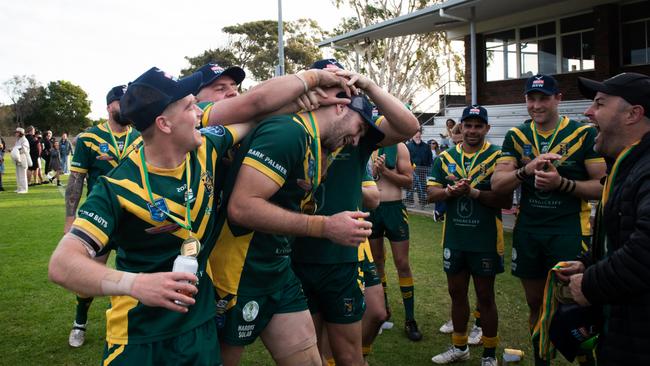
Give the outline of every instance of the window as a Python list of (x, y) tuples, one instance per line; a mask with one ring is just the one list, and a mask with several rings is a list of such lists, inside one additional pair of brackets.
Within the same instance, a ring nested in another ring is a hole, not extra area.
[(593, 13), (588, 13), (486, 35), (485, 40), (487, 65), (486, 70), (486, 81), (492, 81), (528, 77), (538, 73), (551, 74), (563, 73), (594, 69), (594, 46)]
[(622, 61), (624, 65), (650, 64), (650, 1), (644, 1), (626, 5), (621, 7), (621, 18), (623, 22), (621, 27), (622, 39)]

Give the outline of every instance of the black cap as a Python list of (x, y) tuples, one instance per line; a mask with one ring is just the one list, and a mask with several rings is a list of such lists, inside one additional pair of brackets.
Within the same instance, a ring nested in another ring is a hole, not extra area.
[(114, 101), (119, 101), (125, 93), (127, 86), (125, 85), (119, 85), (114, 87), (107, 93), (106, 98), (106, 104), (108, 105), (112, 103)]
[(201, 75), (196, 73), (181, 79), (176, 78), (155, 67), (154, 67), (143, 74), (130, 84), (120, 102), (121, 114), (127, 119), (133, 122), (138, 131), (142, 131), (149, 127), (162, 113), (168, 105), (185, 97), (196, 91), (201, 82)]
[(202, 77), (202, 81), (197, 91), (197, 92), (210, 84), (220, 77), (225, 75), (231, 77), (235, 82), (238, 86), (244, 80), (246, 75), (244, 70), (238, 66), (234, 66), (225, 68), (215, 63), (208, 63), (197, 70), (195, 73), (199, 73)]
[(384, 135), (375, 123), (375, 118), (373, 118), (373, 110), (374, 106), (370, 102), (364, 94), (348, 96), (345, 92), (341, 92), (336, 95), (337, 98), (346, 98), (352, 101), (346, 106), (360, 114), (364, 121), (366, 121), (370, 126), (369, 133), (377, 133), (378, 135), (377, 141), (383, 141)]
[(554, 95), (559, 93), (559, 88), (556, 79), (551, 76), (542, 74), (537, 74), (527, 79), (525, 87), (525, 94), (532, 92), (540, 92), (547, 95)]
[(461, 122), (467, 119), (472, 118), (477, 118), (488, 124), (488, 114), (487, 110), (483, 107), (478, 105), (472, 105), (465, 108), (462, 113)]
[(582, 344), (597, 334), (598, 319), (601, 315), (595, 307), (583, 307), (576, 304), (564, 304), (560, 303), (551, 321), (549, 329), (549, 336), (551, 341), (559, 352), (569, 361), (573, 361), (581, 347)]
[(581, 77), (578, 78), (578, 84), (580, 92), (587, 98), (593, 100), (598, 92), (614, 96), (618, 96), (622, 98), (632, 105), (639, 105), (643, 106), (646, 116), (650, 118), (650, 77), (646, 75), (638, 73), (622, 73), (601, 82)]
[(345, 69), (336, 59), (332, 58), (327, 58), (329, 59), (325, 59), (319, 60), (313, 63), (310, 67), (310, 69), (325, 69), (329, 67), (335, 67), (341, 69)]

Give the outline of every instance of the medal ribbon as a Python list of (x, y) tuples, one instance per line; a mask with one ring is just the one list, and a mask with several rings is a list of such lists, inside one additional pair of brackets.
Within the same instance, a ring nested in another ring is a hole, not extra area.
[(470, 177), (471, 172), (473, 169), (479, 155), (485, 151), (489, 146), (489, 143), (485, 142), (484, 141), (483, 145), (479, 151), (477, 151), (472, 159), (470, 164), (469, 169), (466, 170), (464, 162), (465, 154), (464, 150), (463, 150), (462, 146), (459, 146), (460, 151), (461, 155), (461, 168), (460, 173), (461, 177), (466, 178), (471, 180), (471, 175)]
[[(532, 129), (535, 146), (538, 152), (538, 154), (542, 154), (539, 142), (539, 136), (537, 130), (535, 121), (531, 121), (531, 129)], [(550, 151), (553, 146), (553, 144), (558, 132), (559, 132), (559, 128), (562, 122), (565, 117), (560, 117), (556, 125), (550, 141), (548, 145), (547, 146), (547, 152)]]
[(131, 130), (131, 128), (132, 127), (128, 126), (124, 143), (123, 148), (120, 152), (120, 150), (111, 128), (109, 122), (106, 122), (106, 125), (109, 131), (110, 136), (118, 158), (118, 161), (121, 161), (125, 154), (129, 145), (128, 146)]
[[(152, 205), (157, 208), (181, 227), (189, 231), (190, 236), (192, 236), (192, 227), (190, 203), (190, 197), (188, 192), (191, 190), (190, 181), (191, 172), (190, 171), (190, 153), (188, 152), (185, 159), (186, 171), (186, 200), (185, 204), (186, 208), (186, 216), (182, 222), (169, 211), (164, 211), (155, 205), (155, 203), (148, 176), (148, 171), (145, 159), (144, 150), (144, 146), (140, 147), (140, 152), (142, 167), (142, 176)], [(164, 201), (166, 199), (162, 197)]]
[(320, 158), (321, 144), (319, 136), (319, 131), (318, 126), (315, 122), (312, 111), (306, 113), (309, 117), (311, 125), (311, 133), (309, 128), (305, 124), (302, 118), (299, 114), (298, 116), (303, 125), (307, 130), (311, 137), (311, 144), (310, 149), (314, 158), (315, 162), (314, 170), (314, 176), (312, 179), (312, 194), (315, 193), (317, 189), (321, 182), (321, 163)]

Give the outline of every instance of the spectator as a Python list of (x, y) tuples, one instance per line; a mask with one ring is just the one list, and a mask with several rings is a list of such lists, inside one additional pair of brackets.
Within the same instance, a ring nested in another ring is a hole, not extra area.
[(29, 145), (29, 149), (28, 149), (32, 163), (29, 167), (27, 173), (27, 180), (30, 186), (34, 184), (32, 184), (36, 179), (36, 173), (39, 156), (38, 147), (38, 142), (35, 135), (35, 128), (32, 126), (28, 126), (24, 131), (25, 137)]
[(452, 129), (455, 127), (456, 123), (452, 118), (446, 120), (446, 128), (444, 132), (440, 133), (441, 141), (441, 147), (443, 151), (449, 148), (451, 144)]
[(6, 148), (6, 147), (4, 139), (0, 135), (0, 191), (4, 191), (5, 190), (3, 186), (2, 175), (3, 175), (5, 170), (4, 161), (4, 156)]
[(408, 149), (410, 154), (411, 162), (415, 166), (413, 184), (413, 188), (407, 192), (407, 202), (411, 202), (415, 203), (413, 195), (415, 190), (417, 190), (419, 204), (422, 209), (425, 206), (427, 201), (426, 190), (426, 179), (431, 168), (433, 161), (431, 150), (428, 144), (421, 140), (421, 131), (418, 131), (407, 144)]
[(428, 143), (430, 146), (432, 153), (432, 158), (434, 159), (440, 154), (441, 150), (439, 145), (437, 141), (433, 139), (432, 139), (428, 141)]
[(61, 137), (59, 144), (60, 145), (59, 150), (60, 153), (61, 169), (64, 175), (69, 175), (70, 173), (68, 161), (69, 161), (69, 156), (72, 155), (72, 147), (71, 143), (68, 139), (67, 133), (64, 132)]
[(62, 173), (61, 165), (61, 161), (60, 144), (56, 139), (53, 143), (49, 153), (50, 159), (50, 170), (54, 171), (54, 175), (48, 179), (52, 183), (56, 179), (57, 186), (61, 186), (60, 180), (59, 178)]
[(42, 139), (43, 149), (41, 155), (45, 163), (44, 169), (43, 173), (49, 177), (49, 173), (51, 169), (50, 164), (50, 151), (51, 151), (54, 139), (51, 131), (47, 130), (44, 137)]
[(40, 131), (36, 131), (35, 136), (36, 156), (36, 160), (33, 160), (33, 165), (37, 167), (33, 172), (33, 181), (32, 185), (38, 185), (43, 184), (42, 166), (41, 160), (43, 149), (44, 148), (42, 135)]
[(452, 147), (463, 142), (462, 125), (457, 123), (451, 131), (451, 137), (452, 145), (449, 147)]
[(16, 143), (12, 151), (11, 155), (16, 165), (16, 175), (17, 189), (15, 192), (19, 194), (24, 194), (28, 192), (27, 175), (27, 168), (31, 165), (30, 150), (30, 145), (25, 135), (25, 129), (18, 127), (15, 132), (16, 138)]

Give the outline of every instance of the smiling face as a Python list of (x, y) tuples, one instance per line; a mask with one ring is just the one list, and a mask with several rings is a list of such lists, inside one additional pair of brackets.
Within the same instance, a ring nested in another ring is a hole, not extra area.
[(624, 127), (623, 119), (627, 109), (633, 107), (620, 97), (613, 96), (598, 92), (595, 97), (593, 102), (584, 113), (596, 127), (598, 131), (595, 141), (594, 149), (601, 154), (610, 157), (614, 158), (625, 148), (626, 134)]
[(558, 106), (561, 100), (561, 94), (549, 95), (539, 92), (531, 92), (526, 95), (526, 100), (527, 110), (531, 118), (542, 128), (549, 127), (551, 128), (557, 121), (559, 117), (558, 110)]
[(163, 112), (161, 116), (165, 118), (166, 122), (169, 127), (173, 142), (186, 151), (192, 151), (202, 144), (201, 134), (197, 128), (200, 126), (200, 119), (202, 115), (202, 110), (195, 104), (196, 100), (193, 95), (189, 95), (169, 105)]
[(341, 116), (333, 121), (332, 124), (327, 135), (322, 137), (322, 145), (329, 151), (333, 151), (344, 145), (350, 145), (357, 146), (360, 139), (367, 131), (368, 126), (359, 113), (356, 112), (346, 107), (342, 107), (347, 111), (338, 115)]
[(490, 129), (490, 126), (479, 118), (466, 118), (462, 123), (462, 129), (463, 143), (471, 147), (481, 146), (484, 142), (486, 136)]
[(199, 91), (196, 98), (199, 102), (216, 102), (221, 100), (238, 96), (238, 87), (235, 81), (230, 76), (222, 75), (210, 84)]

